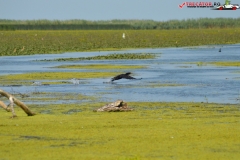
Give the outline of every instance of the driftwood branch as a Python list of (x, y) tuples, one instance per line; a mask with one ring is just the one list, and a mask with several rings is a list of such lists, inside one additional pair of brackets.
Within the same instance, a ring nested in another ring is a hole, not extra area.
[(112, 103), (107, 104), (104, 106), (98, 109), (94, 110), (96, 112), (105, 112), (103, 111), (108, 112), (116, 112), (127, 111), (131, 111), (134, 109), (128, 108), (128, 107), (127, 103), (122, 100), (118, 100)]
[(5, 103), (1, 101), (0, 102), (0, 107), (1, 107), (7, 111), (8, 112), (12, 111), (11, 110), (6, 104), (5, 106)]
[[(12, 111), (12, 113), (13, 117), (17, 117), (16, 116), (13, 106), (14, 103), (22, 109), (23, 109), (23, 110), (28, 116), (32, 116), (36, 114), (34, 113), (22, 102), (10, 94), (0, 89), (0, 95), (4, 96), (9, 99), (10, 103), (7, 107), (3, 102), (0, 101), (0, 106), (6, 110), (8, 111)], [(9, 107), (10, 105), (10, 109)]]

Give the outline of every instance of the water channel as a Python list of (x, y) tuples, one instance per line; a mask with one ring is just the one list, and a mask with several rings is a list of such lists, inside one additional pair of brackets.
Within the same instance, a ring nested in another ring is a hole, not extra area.
[[(50, 68), (54, 66), (80, 64), (84, 65), (93, 64), (109, 64), (132, 65), (143, 65), (147, 67), (143, 69), (135, 69), (130, 71), (137, 78), (142, 78), (142, 80), (120, 80), (113, 83), (102, 83), (110, 80), (110, 78), (82, 79), (73, 75), (72, 78), (79, 78), (81, 83), (77, 85), (71, 84), (66, 84), (42, 86), (23, 86), (17, 87), (0, 85), (1, 89), (10, 92), (14, 90), (18, 92), (24, 92), (36, 89), (41, 92), (81, 93), (86, 95), (95, 96), (99, 96), (101, 101), (113, 101), (117, 99), (122, 99), (126, 101), (167, 102), (191, 102), (230, 103), (234, 104), (239, 103), (240, 93), (240, 67), (226, 67), (211, 65), (200, 65), (208, 62), (225, 61), (240, 61), (240, 44), (234, 45), (228, 45), (175, 48), (169, 48), (139, 49), (120, 51), (80, 52), (57, 54), (44, 54), (24, 56), (8, 56), (0, 57), (0, 75), (16, 74), (36, 72), (120, 72), (120, 70), (106, 70), (72, 69)], [(157, 59), (139, 60), (95, 60), (73, 61), (55, 62), (57, 61), (34, 61), (36, 60), (60, 58), (79, 57), (88, 57), (92, 56), (112, 54), (113, 53), (153, 53), (157, 54)], [(124, 73), (130, 70), (121, 70)], [(220, 47), (222, 51), (218, 52)]]

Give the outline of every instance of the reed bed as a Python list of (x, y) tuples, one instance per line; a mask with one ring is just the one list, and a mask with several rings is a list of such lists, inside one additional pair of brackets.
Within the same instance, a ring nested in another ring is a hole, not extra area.
[(172, 20), (165, 21), (143, 20), (132, 19), (128, 20), (112, 19), (114, 20), (104, 20), (94, 21), (77, 19), (63, 20), (48, 20), (44, 19), (34, 20), (18, 20), (0, 19), (0, 30), (85, 30), (89, 30), (97, 29), (95, 30), (104, 29), (112, 30), (121, 29), (181, 29), (216, 28), (233, 28), (240, 27), (240, 18), (200, 18), (196, 19)]

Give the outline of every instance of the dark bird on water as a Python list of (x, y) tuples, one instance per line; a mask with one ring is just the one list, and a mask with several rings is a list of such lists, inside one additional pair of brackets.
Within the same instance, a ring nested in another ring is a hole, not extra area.
[[(118, 75), (112, 78), (111, 81), (112, 82), (116, 80), (125, 79), (138, 79), (130, 76), (131, 72), (126, 72), (128, 73)], [(140, 79), (142, 79), (141, 77)]]
[(219, 52), (221, 52), (221, 48), (220, 47)]

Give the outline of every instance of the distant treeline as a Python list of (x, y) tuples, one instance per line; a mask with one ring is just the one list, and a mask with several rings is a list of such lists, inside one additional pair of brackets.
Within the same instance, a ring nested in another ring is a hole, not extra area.
[(131, 29), (131, 27), (130, 25), (120, 24), (0, 24), (0, 30), (111, 30), (130, 29)]
[(147, 29), (193, 29), (200, 28), (204, 29), (209, 28), (233, 28), (240, 27), (240, 18), (202, 18), (198, 19), (176, 20), (163, 21), (143, 20), (120, 20), (98, 21), (76, 20), (62, 20), (64, 21), (56, 20), (12, 20), (0, 19), (0, 30), (109, 30), (132, 29), (136, 30)]

